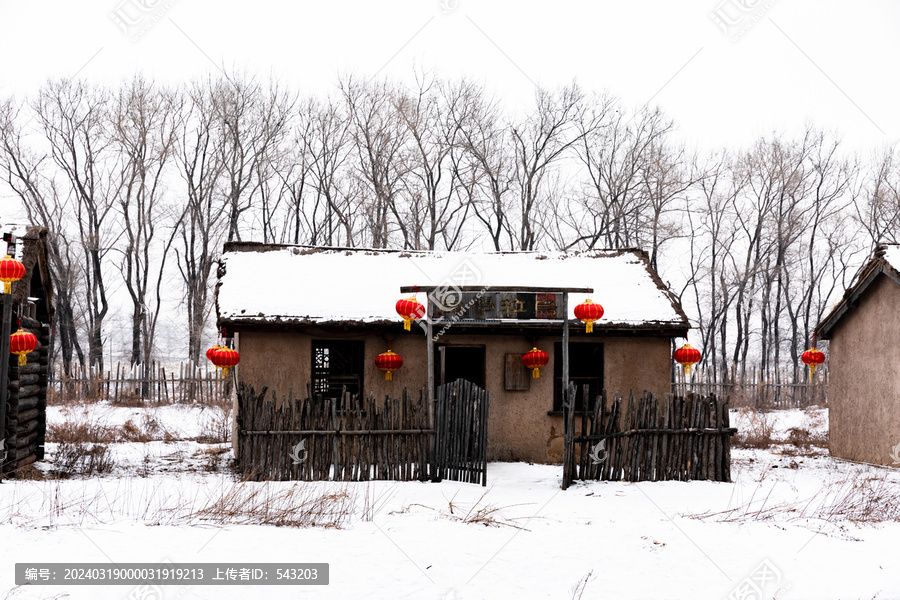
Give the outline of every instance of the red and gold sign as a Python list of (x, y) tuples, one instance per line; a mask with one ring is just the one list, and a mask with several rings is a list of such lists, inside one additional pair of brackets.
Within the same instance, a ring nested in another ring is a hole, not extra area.
[(20, 327), (17, 331), (10, 336), (10, 352), (14, 354), (18, 355), (18, 365), (23, 366), (27, 364), (26, 355), (37, 348), (38, 342), (36, 336), (29, 332), (25, 331)]
[(810, 372), (810, 379), (815, 373), (816, 367), (824, 363), (827, 355), (813, 347), (802, 353), (801, 358), (802, 362), (809, 366)]
[(593, 329), (593, 322), (599, 320), (604, 315), (604, 310), (601, 305), (594, 303), (590, 299), (586, 299), (585, 301), (574, 308), (574, 313), (577, 318), (586, 323), (586, 333), (592, 333)]
[(389, 349), (389, 350), (378, 355), (375, 360), (375, 363), (377, 367), (385, 372), (385, 381), (392, 381), (392, 372), (401, 368), (403, 364), (403, 360), (401, 356), (395, 353)]
[(674, 360), (684, 366), (684, 375), (690, 375), (692, 365), (698, 363), (701, 359), (701, 355), (700, 351), (689, 344), (686, 344), (674, 352)]
[(522, 356), (522, 362), (525, 367), (532, 370), (532, 378), (539, 378), (539, 369), (546, 366), (549, 361), (549, 355), (545, 352), (534, 347), (531, 350)]
[(411, 331), (411, 321), (414, 319), (422, 319), (425, 315), (425, 307), (415, 299), (415, 294), (409, 298), (399, 300), (396, 304), (396, 311), (404, 320), (404, 330)]
[(26, 273), (24, 265), (9, 255), (5, 255), (0, 261), (0, 281), (4, 281), (4, 294), (10, 294), (12, 290), (12, 283), (24, 277)]

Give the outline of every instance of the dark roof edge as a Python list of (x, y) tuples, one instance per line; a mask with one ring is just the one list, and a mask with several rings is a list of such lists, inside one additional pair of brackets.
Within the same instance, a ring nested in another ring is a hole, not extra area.
[(900, 286), (900, 274), (884, 257), (884, 253), (876, 252), (874, 256), (870, 261), (861, 271), (857, 281), (846, 290), (840, 302), (819, 322), (814, 331), (817, 338), (829, 341), (835, 327), (851, 308), (857, 306), (861, 297), (880, 275), (885, 275)]
[[(336, 327), (350, 327), (362, 329), (389, 327), (402, 327), (402, 320), (380, 320), (368, 321), (346, 320), (316, 320), (297, 318), (219, 317), (216, 322), (218, 327), (261, 327), (272, 326), (294, 328), (317, 327), (321, 326)], [(675, 330), (687, 332), (689, 326), (681, 322), (669, 322), (656, 321), (636, 324), (620, 323), (594, 324), (594, 331), (611, 333), (618, 331), (670, 331)], [(496, 328), (501, 329), (530, 328), (539, 329), (561, 329), (561, 323), (552, 323), (523, 321), (519, 323), (503, 323)], [(460, 321), (452, 323), (453, 327), (490, 330), (492, 323), (468, 323)], [(434, 325), (442, 327), (447, 323), (439, 322)], [(576, 324), (578, 319), (572, 319), (571, 324)]]
[[(453, 253), (478, 254), (478, 252), (470, 252), (459, 250), (438, 250), (356, 247), (334, 246), (321, 246), (298, 244), (279, 244), (248, 241), (231, 241), (223, 244), (223, 254), (229, 252), (263, 252), (290, 249), (301, 249), (303, 254), (332, 251), (359, 253), (364, 252), (369, 253), (373, 252), (387, 254), (410, 253), (426, 254), (431, 253)], [(562, 253), (572, 257), (595, 253), (603, 253), (609, 256), (620, 256), (627, 253), (642, 255), (649, 265), (646, 252), (638, 248), (600, 248), (588, 250)], [(520, 251), (487, 251), (483, 254), (534, 254), (538, 255), (544, 252), (557, 252), (555, 251), (527, 250)]]

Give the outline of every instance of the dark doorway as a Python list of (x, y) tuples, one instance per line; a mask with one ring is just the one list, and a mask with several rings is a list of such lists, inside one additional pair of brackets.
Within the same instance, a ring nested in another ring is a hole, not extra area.
[(442, 385), (453, 382), (460, 378), (468, 381), (483, 389), (485, 388), (485, 346), (456, 346), (442, 345), (436, 347), (435, 366), (435, 379), (436, 385)]
[[(585, 384), (589, 385), (589, 393), (587, 410), (593, 410), (596, 398), (602, 391), (602, 384), (604, 371), (603, 354), (603, 343), (585, 342), (583, 343), (569, 343), (569, 381), (576, 384), (576, 394), (575, 411), (581, 411), (585, 409), (584, 400), (582, 391)], [(562, 342), (555, 342), (554, 371), (554, 411), (562, 411)]]

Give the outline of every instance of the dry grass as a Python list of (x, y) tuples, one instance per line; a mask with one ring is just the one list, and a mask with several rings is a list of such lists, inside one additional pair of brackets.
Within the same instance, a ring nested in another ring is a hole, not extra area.
[(355, 503), (350, 491), (342, 489), (319, 492), (316, 486), (305, 484), (295, 484), (286, 489), (264, 483), (256, 484), (242, 482), (235, 485), (223, 495), (186, 515), (188, 521), (220, 525), (243, 524), (283, 526), (300, 528), (311, 527), (340, 528), (355, 514)]
[(223, 486), (180, 485), (175, 479), (161, 479), (151, 482), (138, 478), (123, 478), (103, 485), (87, 480), (72, 480), (54, 479), (16, 488), (0, 501), (0, 522), (28, 528), (66, 526), (84, 527), (122, 521), (131, 521), (148, 525), (197, 526), (261, 525), (304, 528), (313, 527), (340, 528), (367, 512), (374, 516), (379, 510), (359, 501), (362, 490), (360, 484), (341, 484), (302, 482), (257, 482), (235, 481)]
[(594, 579), (593, 571), (589, 571), (586, 575), (577, 582), (570, 591), (572, 595), (572, 600), (581, 600), (588, 583)]
[(467, 506), (460, 503), (455, 503), (456, 493), (448, 502), (448, 508), (440, 511), (425, 505), (414, 503), (409, 505), (399, 512), (406, 512), (414, 506), (437, 512), (440, 517), (463, 523), (499, 527), (503, 526), (528, 531), (527, 529), (514, 522), (520, 519), (504, 517), (503, 511), (517, 505), (502, 507), (486, 503), (485, 499), (489, 490), (483, 493), (475, 502)]
[(747, 504), (729, 510), (689, 515), (694, 518), (703, 519), (711, 518), (723, 522), (819, 519), (835, 525), (844, 522), (856, 524), (900, 521), (900, 483), (890, 478), (888, 473), (876, 476), (866, 472), (843, 479), (827, 482), (807, 500), (769, 504), (773, 487), (764, 499), (756, 500), (754, 495)]
[(45, 479), (43, 472), (40, 469), (36, 468), (34, 464), (29, 464), (24, 466), (19, 467), (12, 472), (11, 476), (18, 480), (40, 481)]
[(66, 441), (57, 443), (56, 451), (54, 455), (54, 474), (61, 478), (67, 478), (78, 475), (85, 476), (108, 473), (112, 471), (115, 466), (114, 461), (107, 445), (98, 443), (71, 442)]
[(59, 443), (102, 444), (132, 442), (144, 443), (152, 441), (159, 441), (170, 442), (178, 440), (177, 436), (171, 431), (164, 427), (156, 418), (149, 414), (144, 414), (139, 424), (130, 419), (120, 426), (111, 426), (90, 420), (81, 421), (77, 420), (69, 420), (65, 422), (48, 426), (45, 441)]
[(821, 454), (823, 450), (827, 450), (829, 444), (827, 434), (812, 433), (806, 428), (794, 427), (789, 429), (785, 444), (781, 449), (780, 453), (784, 455), (793, 456), (809, 456)]
[(212, 444), (227, 443), (231, 441), (232, 424), (231, 420), (230, 407), (226, 409), (222, 407), (214, 406), (208, 410), (205, 406), (200, 414), (202, 419), (200, 434), (195, 440), (201, 443)]
[(777, 442), (772, 437), (774, 430), (774, 419), (770, 413), (760, 412), (756, 410), (744, 407), (739, 410), (742, 420), (746, 425), (738, 430), (733, 439), (734, 446), (738, 448), (752, 448), (765, 449)]

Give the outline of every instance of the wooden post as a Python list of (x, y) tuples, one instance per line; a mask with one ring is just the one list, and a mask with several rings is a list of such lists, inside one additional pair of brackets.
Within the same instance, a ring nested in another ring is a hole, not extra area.
[[(6, 446), (6, 417), (9, 394), (8, 386), (9, 382), (9, 359), (10, 351), (9, 346), (11, 331), (12, 309), (12, 293), (2, 295), (2, 326), (0, 326), (0, 477), (2, 477), (3, 467), (6, 461), (8, 450)], [(3, 236), (7, 243), (7, 254), (15, 256), (16, 237), (12, 234), (8, 234)]]
[(434, 394), (434, 353), (433, 330), (432, 321), (430, 315), (430, 310), (432, 298), (431, 292), (427, 292), (425, 309), (426, 331), (427, 377), (427, 383), (428, 389), (427, 393), (428, 403), (427, 409), (428, 413), (428, 423), (429, 427), (434, 427), (434, 403), (435, 399)]
[(569, 333), (568, 310), (568, 293), (564, 292), (562, 296), (562, 305), (561, 310), (563, 322), (562, 345), (562, 396), (564, 424), (564, 457), (562, 489), (567, 489), (571, 480), (571, 470), (572, 454), (574, 450), (574, 410), (573, 399), (570, 395), (569, 384)]
[[(0, 300), (2, 304), (2, 326), (0, 334), (0, 477), (2, 477), (4, 465), (7, 457), (6, 438), (6, 421), (7, 405), (9, 397), (8, 383), (9, 367), (9, 342), (11, 333), (12, 305), (12, 294), (4, 294)], [(14, 254), (14, 250), (10, 253)]]

